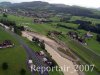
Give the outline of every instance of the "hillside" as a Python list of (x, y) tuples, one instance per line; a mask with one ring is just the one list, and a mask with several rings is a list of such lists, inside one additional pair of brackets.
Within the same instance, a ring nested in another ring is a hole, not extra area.
[[(28, 2), (16, 3), (4, 2), (0, 3), (0, 23), (9, 27), (11, 28), (9, 30), (15, 29), (13, 31), (14, 33), (8, 32), (7, 30), (0, 27), (0, 32), (1, 36), (0, 41), (1, 42), (6, 39), (11, 40), (14, 42), (15, 46), (16, 47), (10, 49), (13, 49), (12, 53), (17, 49), (18, 46), (18, 55), (21, 49), (28, 54), (27, 55), (24, 53), (24, 60), (23, 58), (23, 56), (19, 55), (22, 57), (20, 60), (23, 60), (23, 62), (24, 64), (22, 68), (26, 69), (26, 73), (28, 73), (28, 68), (25, 67), (25, 65), (27, 66), (24, 62), (26, 62), (25, 59), (33, 59), (33, 63), (38, 66), (42, 65), (45, 66), (55, 66), (60, 66), (67, 65), (70, 63), (66, 63), (66, 59), (68, 59), (72, 64), (77, 65), (79, 66), (78, 71), (81, 71), (81, 74), (77, 73), (80, 75), (100, 75), (100, 48), (100, 11), (97, 9), (88, 8), (77, 6), (71, 6), (63, 4), (51, 4), (47, 2), (36, 1), (32, 2)], [(45, 75), (63, 75), (64, 72), (64, 75), (68, 74), (69, 75), (76, 75), (73, 73), (74, 74), (69, 74), (62, 71), (60, 72), (54, 70), (54, 72), (43, 72), (47, 74), (43, 74)], [(43, 61), (43, 58), (47, 58), (49, 60), (48, 63)], [(43, 55), (40, 55), (40, 51), (42, 51), (46, 54)], [(1, 49), (1, 54), (0, 56), (3, 58), (4, 56), (2, 53), (3, 52)], [(82, 71), (81, 67), (79, 67), (83, 65), (84, 70)], [(36, 75), (42, 74), (38, 72), (37, 72), (36, 71)], [(6, 53), (10, 48), (9, 49), (4, 51), (6, 55)], [(1, 61), (5, 61), (6, 60), (7, 56), (5, 55), (6, 56), (5, 60), (1, 60)], [(2, 73), (6, 73), (1, 70), (0, 70)], [(11, 39), (9, 33), (10, 34), (11, 34), (12, 38)], [(12, 56), (15, 56), (16, 58), (17, 51), (16, 54)], [(11, 62), (6, 61), (8, 64)], [(21, 62), (19, 61), (15, 58), (16, 61)], [(4, 36), (8, 36), (7, 37), (3, 38)], [(76, 71), (77, 68), (74, 67)], [(13, 74), (7, 74), (9, 75), (13, 75)], [(55, 56), (55, 55), (59, 55), (60, 56)], [(12, 73), (14, 73), (12, 71), (14, 70), (11, 70)], [(3, 62), (0, 63), (2, 65)], [(6, 34), (7, 32), (7, 35), (4, 35)], [(8, 37), (9, 35), (9, 38), (6, 38)], [(16, 43), (17, 41), (18, 45)], [(64, 59), (64, 60), (61, 59), (65, 58)], [(13, 59), (10, 60), (13, 61)], [(15, 62), (14, 66), (16, 64)], [(3, 35), (2, 32), (4, 33)], [(20, 46), (20, 50), (19, 48)], [(51, 60), (51, 64), (50, 62)], [(90, 70), (89, 68), (90, 66)], [(33, 75), (33, 71), (32, 74)]]
[(18, 11), (19, 9), (22, 10), (26, 10), (27, 12), (27, 10), (32, 12), (33, 11), (42, 11), (47, 12), (60, 13), (69, 14), (79, 16), (86, 16), (94, 18), (100, 18), (100, 15), (98, 14), (96, 14), (96, 12), (100, 13), (100, 12), (95, 9), (91, 9), (77, 6), (70, 6), (62, 4), (52, 4), (45, 2), (37, 1), (33, 1), (35, 2), (28, 2), (16, 3), (4, 2), (0, 3), (0, 6), (3, 7), (8, 8), (12, 10)]

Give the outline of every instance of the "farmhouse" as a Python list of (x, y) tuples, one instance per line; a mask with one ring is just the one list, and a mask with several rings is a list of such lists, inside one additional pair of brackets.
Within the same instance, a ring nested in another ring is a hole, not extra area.
[(6, 48), (13, 47), (14, 43), (13, 45), (12, 42), (10, 40), (6, 40), (4, 41), (0, 44), (0, 48)]
[(94, 36), (89, 32), (87, 32), (86, 35), (87, 38), (90, 38)]
[(80, 37), (78, 34), (78, 33), (71, 31), (70, 31), (66, 34), (69, 36), (81, 43), (87, 45), (84, 37)]
[(70, 31), (69, 30), (68, 35), (74, 39), (78, 39), (79, 37), (77, 33), (75, 32)]
[(7, 12), (8, 12), (8, 9), (5, 9), (2, 11)]
[(36, 18), (35, 20), (34, 18), (34, 23), (39, 23), (39, 24), (51, 22), (51, 20), (48, 20), (44, 18)]

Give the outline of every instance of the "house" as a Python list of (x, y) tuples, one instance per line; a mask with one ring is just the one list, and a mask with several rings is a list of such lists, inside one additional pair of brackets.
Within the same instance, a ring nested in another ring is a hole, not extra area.
[(8, 12), (8, 9), (5, 9), (2, 11), (7, 12)]
[(72, 31), (70, 31), (66, 34), (68, 35), (74, 39), (78, 39), (78, 37), (79, 37), (77, 33)]
[(13, 47), (15, 45), (13, 44), (12, 43), (10, 40), (6, 40), (4, 41), (0, 44), (0, 48), (6, 48)]
[(43, 19), (34, 19), (34, 23), (39, 23), (39, 24), (43, 23), (42, 20)]
[(71, 39), (74, 39), (83, 44), (87, 45), (86, 41), (84, 37), (80, 37), (78, 34), (78, 33), (71, 31), (70, 31), (66, 34), (71, 37), (73, 38)]
[(90, 31), (86, 33), (86, 37), (89, 38), (93, 37), (93, 36), (90, 32)]

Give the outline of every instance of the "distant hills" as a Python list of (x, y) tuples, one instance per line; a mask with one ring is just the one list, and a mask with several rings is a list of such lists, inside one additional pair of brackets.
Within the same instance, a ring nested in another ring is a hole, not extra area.
[(17, 3), (5, 2), (1, 2), (0, 5), (2, 7), (11, 7), (24, 8), (34, 8), (32, 9), (41, 7), (43, 8), (46, 7), (44, 8), (57, 7), (67, 7), (69, 5), (61, 4), (50, 4), (47, 2), (37, 1), (33, 1), (35, 2), (27, 2)]
[[(50, 5), (48, 2), (36, 1), (32, 2), (27, 2), (17, 3), (5, 2), (0, 2), (0, 6), (4, 7), (7, 6), (7, 7), (12, 6), (23, 6), (21, 7), (26, 6), (31, 7), (35, 6), (39, 6), (37, 5), (42, 6), (46, 6)], [(50, 4), (58, 7), (66, 7), (68, 5), (62, 4)]]
[(16, 11), (20, 9), (28, 11), (32, 10), (30, 11), (43, 11), (57, 13), (62, 13), (74, 15), (80, 16), (84, 16), (96, 18), (100, 18), (100, 14), (96, 14), (96, 13), (100, 13), (100, 11), (96, 11), (95, 9), (91, 9), (77, 6), (72, 6), (61, 4), (51, 4), (47, 2), (37, 1), (33, 1), (35, 2), (27, 2), (17, 3), (3, 2), (0, 3), (0, 7), (11, 8), (9, 9), (15, 10), (16, 10)]
[(100, 11), (100, 7), (98, 8), (96, 9)]
[(1, 2), (0, 5), (2, 7), (7, 7), (13, 4), (10, 2)]

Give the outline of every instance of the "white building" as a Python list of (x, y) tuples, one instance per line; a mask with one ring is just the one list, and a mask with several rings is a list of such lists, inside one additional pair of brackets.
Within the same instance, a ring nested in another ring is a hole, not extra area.
[(40, 55), (43, 55), (46, 54), (42, 51), (40, 51)]

